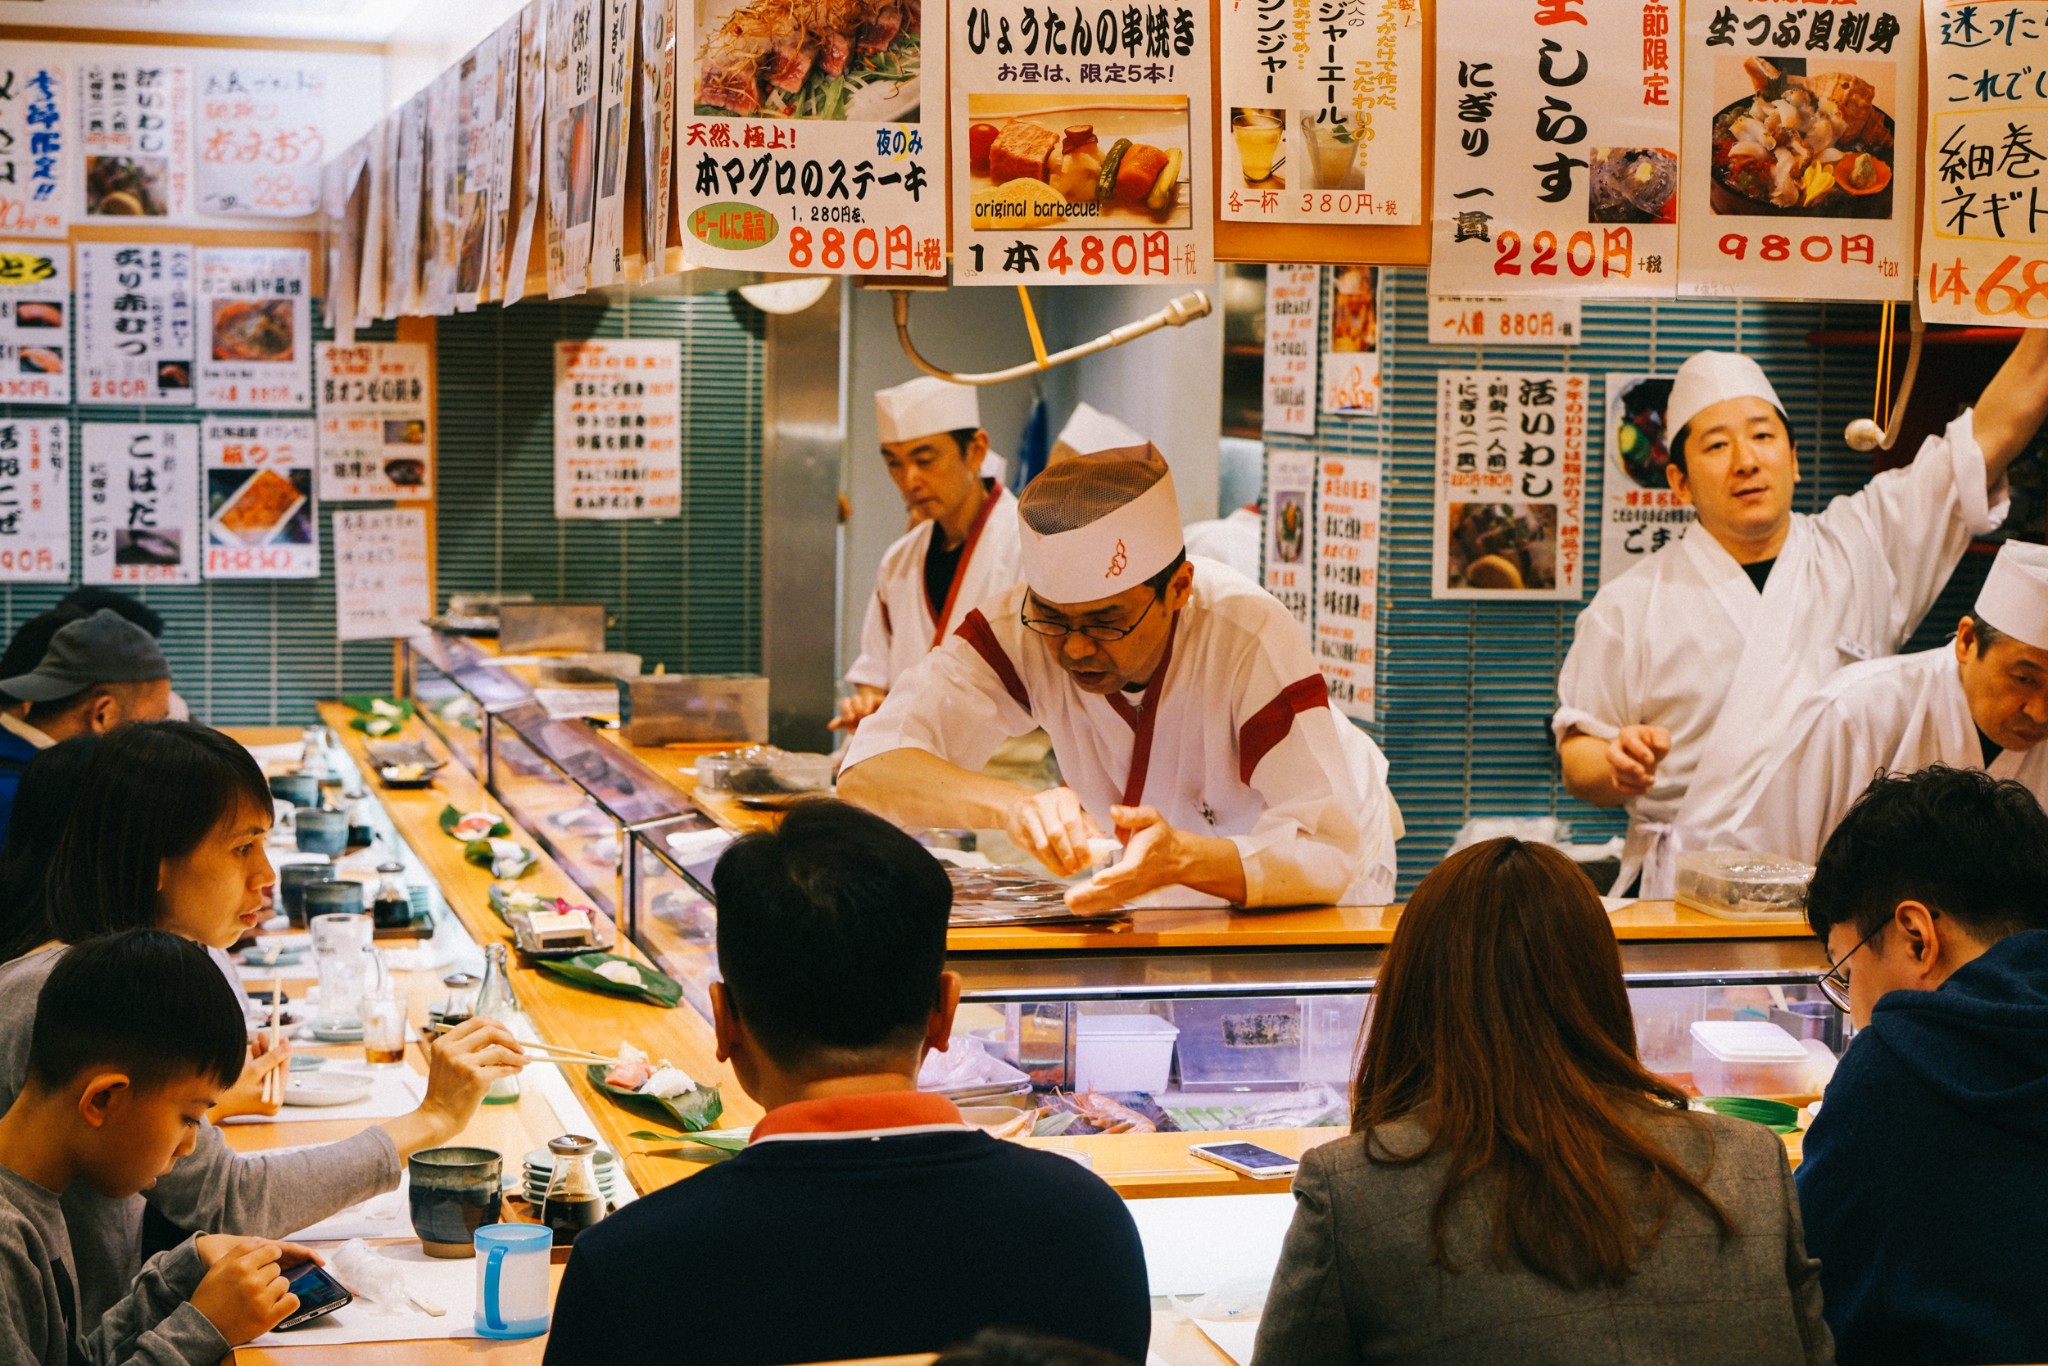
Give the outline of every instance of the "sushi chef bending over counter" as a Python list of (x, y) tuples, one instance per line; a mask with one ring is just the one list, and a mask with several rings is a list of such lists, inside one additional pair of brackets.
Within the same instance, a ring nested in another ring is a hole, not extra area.
[(1780, 853), (1811, 863), (1878, 770), (1903, 775), (1937, 764), (2019, 781), (2048, 806), (2048, 685), (2048, 547), (2010, 542), (2001, 549), (1971, 614), (1962, 617), (1953, 640), (1935, 649), (1852, 665), (1834, 674), (1793, 713), (1783, 754), (1775, 761), (1738, 831), (1737, 847)]
[(992, 455), (972, 387), (923, 376), (876, 393), (877, 423), (883, 459), (916, 524), (885, 551), (863, 625), (861, 653), (846, 675), (854, 693), (843, 701), (831, 728), (850, 731), (875, 710), (903, 673), (936, 646), (972, 605), (1020, 581), (1015, 497), (986, 470), (991, 461), (999, 471), (1001, 457)]
[[(842, 772), (840, 795), (909, 827), (966, 826), (1001, 829), (1063, 877), (1090, 866), (1089, 843), (1114, 830), (1125, 843), (1119, 862), (1067, 894), (1074, 911), (1104, 914), (1160, 889), (1180, 887), (1240, 906), (1387, 902), (1393, 889), (1395, 821), (1383, 755), (1366, 735), (1329, 708), (1325, 684), (1297, 625), (1274, 598), (1218, 563), (1186, 559), (1172, 479), (1156, 450), (1143, 446), (1080, 456), (1054, 465), (1027, 486), (1020, 503), (1025, 583), (968, 612), (954, 636), (909, 672), (855, 737)], [(1048, 731), (1066, 786), (1036, 793), (976, 772), (1002, 742), (1037, 726)]]
[(1699, 515), (1693, 531), (1601, 588), (1582, 615), (1561, 673), (1554, 727), (1567, 788), (1582, 801), (1629, 808), (1629, 830), (1617, 892), (1639, 881), (1643, 897), (1671, 896), (1678, 851), (1736, 847), (1735, 828), (1769, 768), (1792, 740), (1788, 719), (1825, 679), (1847, 664), (1891, 654), (1924, 616), (1972, 537), (1996, 528), (2008, 509), (2003, 473), (2048, 414), (2048, 333), (2029, 331), (1971, 409), (1925, 442), (1910, 466), (1876, 475), (1864, 488), (1811, 516), (1790, 510), (1800, 463), (1781, 403), (1757, 364), (1745, 356), (1705, 351), (1688, 358), (1673, 381), (1666, 416), (1671, 442), (1670, 485)]

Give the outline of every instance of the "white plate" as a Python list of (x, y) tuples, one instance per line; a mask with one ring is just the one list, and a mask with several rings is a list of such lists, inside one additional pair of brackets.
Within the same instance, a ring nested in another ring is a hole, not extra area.
[(338, 1071), (324, 1071), (291, 1077), (286, 1087), (283, 1104), (310, 1108), (347, 1105), (363, 1100), (369, 1096), (373, 1088), (373, 1079), (366, 1074)]

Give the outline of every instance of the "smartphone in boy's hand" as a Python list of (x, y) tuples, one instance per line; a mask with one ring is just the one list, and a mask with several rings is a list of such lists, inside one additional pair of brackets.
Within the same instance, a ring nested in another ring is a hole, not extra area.
[(196, 1240), (199, 1253), (208, 1270), (191, 1297), (192, 1303), (219, 1331), (230, 1345), (241, 1346), (275, 1327), (301, 1307), (281, 1267), (287, 1263), (320, 1263), (316, 1253), (299, 1245), (271, 1240), (227, 1235), (203, 1235)]

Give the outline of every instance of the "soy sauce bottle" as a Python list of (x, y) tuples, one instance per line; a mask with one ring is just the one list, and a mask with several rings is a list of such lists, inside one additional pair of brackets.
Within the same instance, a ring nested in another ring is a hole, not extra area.
[(388, 862), (378, 865), (371, 906), (375, 929), (403, 929), (412, 925), (413, 909), (402, 865), (396, 862)]
[(543, 1203), (542, 1220), (551, 1230), (553, 1245), (568, 1246), (581, 1231), (600, 1221), (606, 1213), (606, 1205), (594, 1171), (593, 1155), (598, 1145), (595, 1139), (579, 1135), (564, 1135), (548, 1142), (554, 1165)]

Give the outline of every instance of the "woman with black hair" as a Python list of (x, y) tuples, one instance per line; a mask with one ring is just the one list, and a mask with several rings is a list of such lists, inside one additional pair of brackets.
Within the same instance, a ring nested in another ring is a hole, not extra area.
[(56, 846), (82, 789), (86, 771), (100, 741), (99, 734), (87, 732), (40, 751), (24, 766), (16, 796), (15, 816), (7, 827), (4, 846), (0, 846), (0, 962), (11, 961), (52, 940), (42, 908), (42, 895)]

